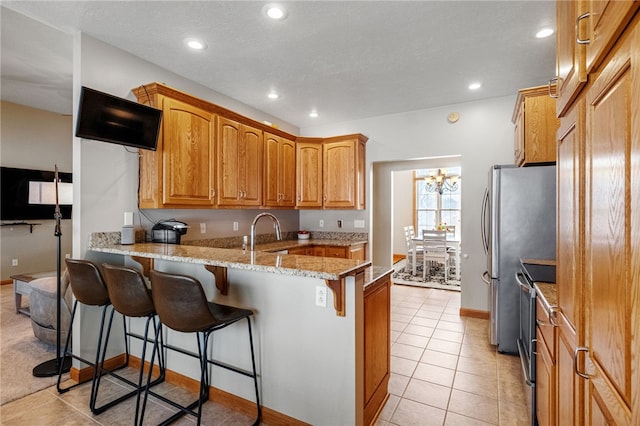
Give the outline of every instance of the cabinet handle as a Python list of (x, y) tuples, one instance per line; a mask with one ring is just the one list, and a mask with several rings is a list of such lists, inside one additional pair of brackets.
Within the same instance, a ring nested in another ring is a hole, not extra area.
[(584, 379), (588, 380), (591, 379), (589, 375), (583, 372), (579, 371), (578, 366), (578, 361), (579, 353), (582, 352), (588, 353), (589, 350), (588, 347), (577, 347), (574, 352), (574, 370), (575, 374)]
[(553, 94), (552, 93), (552, 85), (555, 81), (556, 84), (559, 80), (558, 76), (553, 78), (548, 81), (548, 89), (549, 97), (556, 99), (558, 98), (557, 89), (557, 84), (556, 87), (556, 91), (555, 95)]
[(590, 44), (590, 39), (581, 39), (579, 33), (579, 25), (580, 21), (589, 17), (590, 17), (590, 12), (586, 12), (578, 17), (576, 20), (576, 43), (579, 44)]
[(538, 355), (537, 349), (537, 345), (538, 339), (534, 338), (531, 342), (531, 353), (535, 355)]
[(553, 306), (555, 307), (551, 307), (550, 310), (549, 317), (550, 325), (554, 327), (558, 327), (560, 325), (557, 319), (558, 312), (559, 312), (557, 307)]

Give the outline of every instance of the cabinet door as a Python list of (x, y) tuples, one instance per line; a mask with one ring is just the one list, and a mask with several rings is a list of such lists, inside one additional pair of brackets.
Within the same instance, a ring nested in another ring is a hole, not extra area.
[(223, 206), (260, 206), (262, 201), (263, 139), (261, 131), (225, 118), (219, 117), (218, 134), (219, 145), (218, 156), (218, 205)]
[(239, 174), (240, 164), (240, 124), (231, 120), (220, 117), (218, 127), (218, 204), (222, 206), (232, 206), (237, 205), (241, 194)]
[(355, 167), (356, 149), (356, 140), (348, 140), (346, 141), (325, 143), (323, 147), (323, 204), (325, 208), (355, 208), (356, 200), (356, 192), (355, 181), (356, 171)]
[(539, 426), (552, 426), (556, 425), (555, 416), (555, 365), (551, 354), (542, 337), (540, 328), (537, 328), (536, 363), (536, 411), (537, 421)]
[(524, 164), (544, 163), (556, 161), (556, 153), (555, 138), (559, 123), (556, 117), (556, 107), (555, 100), (548, 95), (548, 91), (545, 90), (542, 94), (535, 96), (525, 98), (524, 115), (524, 127), (523, 131), (524, 139)]
[(260, 206), (262, 202), (263, 156), (263, 136), (262, 131), (245, 125), (240, 126), (241, 131), (239, 165), (239, 175), (241, 195), (240, 200), (241, 205), (246, 206)]
[(639, 16), (604, 61), (587, 93), (586, 197), (587, 201), (585, 261), (587, 294), (586, 319), (586, 346), (588, 350), (586, 371), (589, 375), (586, 424), (594, 424), (603, 418), (610, 424), (625, 425), (638, 424), (640, 417), (638, 355), (640, 348), (637, 331), (640, 330), (640, 204), (640, 164), (638, 157), (640, 150), (640, 87), (638, 83), (640, 75), (639, 57), (640, 45)]
[[(584, 417), (583, 408), (584, 382), (574, 373), (574, 350), (584, 343), (584, 283), (583, 279), (584, 227), (585, 204), (584, 199), (584, 184), (585, 174), (584, 147), (586, 142), (585, 97), (581, 95), (571, 106), (562, 118), (558, 136), (557, 175), (557, 250), (556, 283), (559, 311), (560, 309), (556, 357), (557, 387), (557, 425), (582, 425)], [(578, 366), (583, 372), (584, 363)]]
[(598, 66), (604, 56), (614, 44), (628, 22), (640, 5), (640, 2), (631, 0), (587, 0), (586, 12), (588, 12), (588, 41), (586, 53), (587, 71), (591, 72), (594, 67)]
[(325, 248), (325, 257), (348, 258), (347, 255), (347, 248), (345, 247), (327, 246)]
[(519, 109), (516, 120), (514, 124), (514, 164), (520, 166), (524, 164), (525, 158), (525, 151), (524, 120), (524, 100)]
[(315, 256), (324, 257), (325, 255), (325, 246), (312, 246), (310, 249), (310, 255)]
[(322, 208), (322, 182), (323, 164), (322, 143), (300, 142), (296, 142), (296, 178), (297, 196), (296, 207), (301, 208)]
[(204, 205), (209, 206), (214, 204), (215, 173), (212, 160), (214, 149), (215, 116), (209, 112), (177, 100), (165, 98), (163, 104), (163, 205)]
[(576, 20), (584, 11), (580, 9), (584, 2), (572, 1), (556, 1), (556, 12), (557, 29), (556, 38), (556, 70), (557, 82), (556, 87), (557, 95), (556, 110), (557, 116), (561, 116), (576, 96), (587, 80), (586, 65), (586, 45), (575, 42), (577, 37), (576, 28)]
[(295, 205), (295, 194), (296, 190), (295, 171), (295, 142), (273, 135), (266, 133), (265, 135), (264, 187), (264, 204), (271, 207), (286, 206), (291, 207)]
[(363, 261), (366, 260), (366, 245), (356, 245), (358, 246), (353, 246), (349, 248), (349, 254), (348, 258), (350, 259), (354, 259)]

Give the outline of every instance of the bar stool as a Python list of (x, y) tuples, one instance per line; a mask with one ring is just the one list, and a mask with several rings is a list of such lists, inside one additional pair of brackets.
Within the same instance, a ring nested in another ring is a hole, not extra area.
[[(99, 369), (100, 353), (106, 313), (111, 304), (108, 292), (98, 266), (91, 261), (78, 259), (65, 259), (70, 279), (70, 286), (75, 299), (73, 306), (68, 332), (63, 352), (62, 357), (70, 356), (94, 368), (90, 404), (91, 406), (94, 402), (94, 386)], [(69, 344), (71, 340), (72, 332), (72, 327), (79, 303), (89, 306), (101, 307), (102, 311), (101, 320), (98, 335), (95, 361), (90, 361), (75, 354), (69, 352)], [(58, 393), (64, 393), (81, 384), (80, 382), (65, 388), (61, 387), (62, 367), (58, 373), (57, 387)]]
[[(208, 364), (212, 364), (241, 374), (253, 378), (256, 398), (257, 417), (253, 425), (259, 425), (261, 418), (261, 408), (259, 395), (250, 317), (254, 314), (251, 310), (213, 303), (208, 301), (200, 282), (194, 278), (189, 276), (165, 273), (153, 270), (150, 273), (152, 288), (152, 295), (157, 314), (162, 324), (173, 330), (186, 333), (196, 333), (198, 345), (198, 354), (192, 354), (180, 349), (165, 345), (170, 349), (176, 349), (183, 353), (199, 358), (201, 374), (200, 381), (200, 388), (198, 400), (186, 406), (182, 406), (174, 402), (162, 399), (181, 410), (162, 423), (167, 424), (187, 413), (193, 415), (197, 418), (197, 425), (201, 423), (202, 406), (209, 396), (209, 383)], [(249, 372), (230, 365), (218, 362), (207, 358), (207, 347), (209, 338), (213, 332), (226, 327), (245, 318), (248, 325), (252, 367), (253, 371)], [(149, 394), (156, 395), (147, 388), (145, 392), (140, 419), (140, 424), (142, 424), (146, 403)], [(157, 344), (154, 348), (151, 360), (152, 365), (158, 349)], [(158, 329), (155, 336), (158, 341)], [(197, 406), (197, 412), (192, 410)]]
[[(102, 263), (102, 269), (105, 282), (113, 308), (111, 312), (103, 349), (100, 366), (101, 372), (97, 376), (95, 386), (94, 405), (97, 397), (109, 340), (113, 318), (115, 312), (122, 314), (124, 323), (126, 363), (128, 366), (129, 348), (129, 337), (133, 337), (142, 341), (141, 363), (137, 383), (132, 382), (119, 376), (122, 381), (135, 388), (135, 390), (111, 401), (94, 410), (94, 414), (98, 414), (130, 397), (135, 394), (137, 399), (134, 424), (137, 424), (144, 371), (144, 364), (149, 334), (149, 327), (152, 322), (154, 329), (154, 333), (160, 329), (161, 325), (157, 319), (155, 309), (150, 290), (146, 286), (143, 276), (135, 269)], [(126, 321), (124, 317), (137, 318), (146, 317), (144, 335), (139, 335), (127, 330)], [(165, 377), (164, 359), (160, 350), (159, 365), (159, 376), (149, 386), (163, 382)], [(152, 368), (148, 374), (152, 373)]]

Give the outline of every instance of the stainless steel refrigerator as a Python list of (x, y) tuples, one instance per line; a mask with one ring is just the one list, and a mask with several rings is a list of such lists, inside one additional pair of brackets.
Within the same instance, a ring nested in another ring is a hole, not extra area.
[(495, 165), (490, 168), (488, 185), (485, 193), (482, 210), (482, 237), (487, 259), (487, 269), (482, 278), (490, 287), (490, 340), (500, 353), (517, 353), (517, 340), (519, 336), (519, 287), (514, 277), (519, 268), (521, 258), (548, 259), (556, 259), (556, 178), (554, 165), (519, 167), (508, 165)]

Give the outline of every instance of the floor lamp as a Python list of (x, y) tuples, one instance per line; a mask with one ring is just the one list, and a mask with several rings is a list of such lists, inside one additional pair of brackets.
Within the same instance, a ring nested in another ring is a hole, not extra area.
[(70, 371), (71, 364), (72, 360), (70, 356), (61, 356), (61, 264), (61, 221), (62, 215), (60, 209), (58, 168), (55, 164), (55, 175), (53, 184), (46, 182), (30, 182), (29, 202), (32, 203), (32, 193), (31, 186), (38, 187), (38, 189), (33, 191), (38, 197), (38, 204), (54, 204), (47, 199), (46, 193), (55, 191), (55, 208), (54, 217), (56, 221), (54, 234), (57, 239), (57, 267), (56, 312), (56, 358), (44, 362), (38, 365), (33, 368), (33, 376), (38, 377), (49, 377), (58, 375), (60, 372), (65, 373)]

